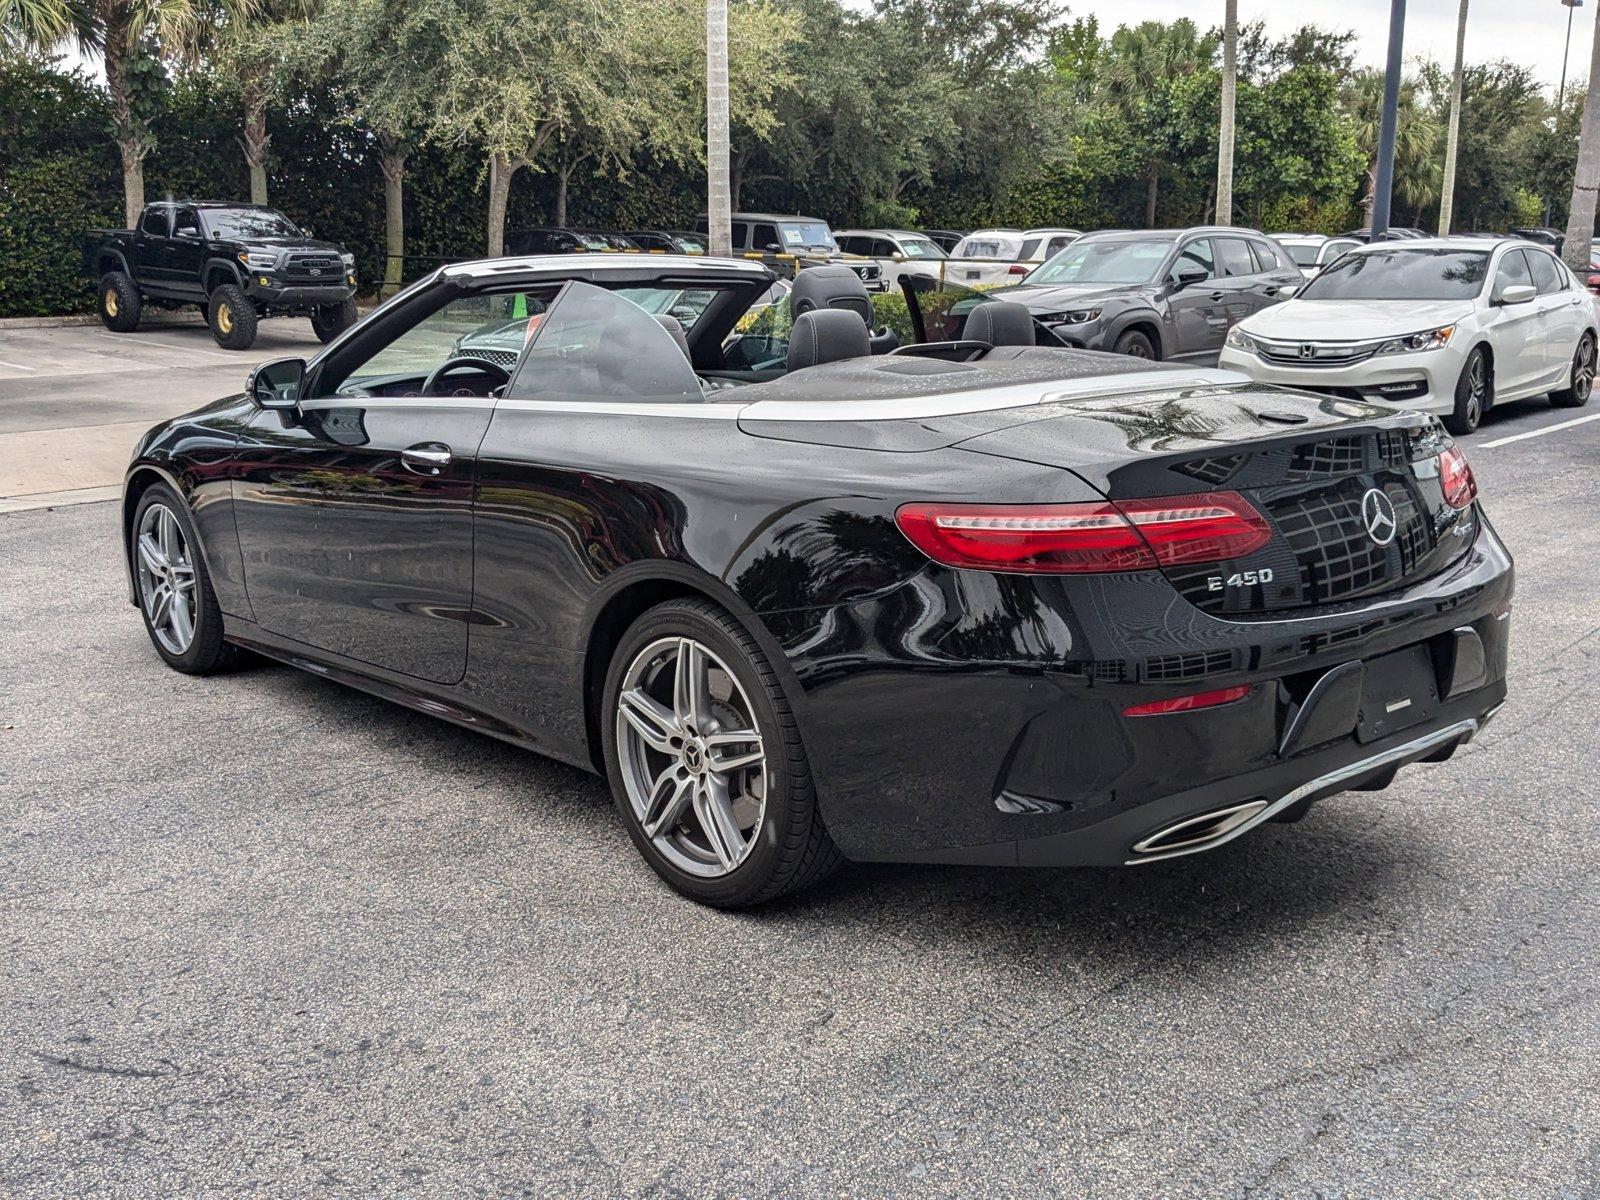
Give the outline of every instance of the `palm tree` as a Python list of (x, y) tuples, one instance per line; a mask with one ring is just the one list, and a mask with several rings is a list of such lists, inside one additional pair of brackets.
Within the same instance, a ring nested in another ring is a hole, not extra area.
[(316, 0), (223, 0), (209, 9), (208, 20), (197, 24), (188, 50), (212, 62), (237, 90), (244, 110), (240, 144), (249, 173), (251, 203), (267, 204), (266, 157), (271, 138), (267, 127), (266, 108), (286, 74), (288, 48), (300, 38), (320, 7)]
[(67, 36), (71, 28), (70, 13), (68, 0), (0, 0), (0, 44), (9, 47), (29, 47), (48, 49)]
[(1232, 224), (1233, 165), (1235, 136), (1235, 94), (1236, 90), (1238, 34), (1237, 21), (1237, 0), (1226, 0), (1223, 42), (1223, 64), (1220, 105), (1216, 219), (1219, 224)]
[(1146, 130), (1143, 170), (1146, 187), (1146, 225), (1155, 226), (1160, 175), (1166, 144), (1155, 137), (1152, 103), (1174, 81), (1210, 68), (1218, 44), (1212, 35), (1202, 35), (1192, 21), (1183, 17), (1169, 24), (1149, 20), (1133, 27), (1119, 27), (1111, 39), (1105, 85), (1106, 94), (1116, 112), (1133, 130)]
[(1593, 239), (1597, 193), (1600, 188), (1600, 6), (1596, 7), (1596, 29), (1580, 136), (1579, 149), (1563, 255), (1569, 266), (1580, 273), (1588, 271)]
[[(1413, 211), (1422, 208), (1438, 195), (1437, 182), (1432, 174), (1432, 157), (1438, 138), (1438, 127), (1418, 102), (1419, 85), (1415, 78), (1407, 77), (1400, 84), (1395, 150), (1395, 191)], [(1381, 70), (1369, 68), (1357, 72), (1345, 91), (1344, 106), (1353, 123), (1358, 147), (1367, 160), (1367, 180), (1362, 205), (1366, 212), (1366, 226), (1370, 228), (1377, 169), (1377, 153), (1385, 76)]]
[(706, 0), (707, 93), (708, 250), (712, 255), (731, 255), (731, 217), (729, 103), (728, 75), (727, 0)]
[(1455, 60), (1452, 78), (1451, 101), (1441, 193), (1438, 228), (1439, 236), (1448, 236), (1453, 216), (1453, 192), (1455, 179), (1463, 85), (1464, 45), (1468, 14), (1469, 0), (1460, 0)]

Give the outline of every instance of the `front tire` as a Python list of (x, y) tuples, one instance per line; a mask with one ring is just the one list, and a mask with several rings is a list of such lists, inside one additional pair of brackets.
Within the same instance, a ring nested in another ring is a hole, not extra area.
[(1492, 368), (1486, 351), (1480, 346), (1473, 350), (1463, 368), (1455, 389), (1454, 407), (1452, 413), (1444, 418), (1444, 424), (1451, 433), (1459, 436), (1472, 433), (1478, 428), (1483, 416), (1492, 404), (1493, 390)]
[(126, 272), (114, 271), (105, 274), (100, 279), (98, 297), (100, 319), (106, 328), (116, 332), (130, 332), (136, 329), (139, 323), (142, 309), (142, 298), (133, 279)]
[(139, 605), (151, 642), (162, 659), (175, 670), (190, 674), (209, 674), (235, 667), (243, 652), (223, 640), (223, 618), (203, 560), (191, 517), (183, 501), (165, 484), (154, 484), (141, 496), (130, 532), (130, 553)]
[(1553, 406), (1567, 408), (1578, 408), (1586, 405), (1592, 392), (1596, 370), (1596, 344), (1594, 336), (1586, 333), (1581, 339), (1573, 359), (1567, 388), (1554, 391), (1549, 395)]
[(253, 302), (236, 284), (222, 284), (211, 293), (208, 306), (208, 321), (216, 343), (225, 349), (246, 350), (252, 345), (257, 334), (258, 315)]
[(621, 639), (608, 670), (601, 717), (605, 765), (615, 800), (636, 847), (661, 878), (681, 893), (704, 904), (729, 908), (756, 905), (817, 882), (844, 861), (823, 827), (798, 726), (772, 667), (753, 637), (727, 613), (706, 600), (669, 600), (643, 614)]
[(1138, 330), (1131, 329), (1122, 333), (1116, 340), (1113, 352), (1147, 360), (1157, 360), (1159, 357), (1149, 336)]
[(320, 306), (314, 310), (311, 320), (313, 331), (322, 343), (328, 343), (355, 323), (358, 317), (356, 300), (352, 297), (338, 304)]

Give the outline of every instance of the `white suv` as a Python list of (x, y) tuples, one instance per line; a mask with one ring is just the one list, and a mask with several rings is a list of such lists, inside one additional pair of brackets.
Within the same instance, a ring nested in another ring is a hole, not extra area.
[(834, 232), (834, 238), (843, 253), (871, 258), (881, 266), (884, 280), (892, 287), (904, 273), (939, 274), (940, 266), (947, 257), (944, 251), (924, 234), (912, 231), (885, 229), (850, 229)]
[(1219, 364), (1263, 381), (1441, 414), (1452, 433), (1471, 433), (1492, 404), (1549, 392), (1556, 405), (1577, 407), (1587, 403), (1593, 384), (1598, 337), (1594, 297), (1544, 248), (1522, 242), (1451, 238), (1384, 242), (1350, 250), (1304, 286), (1293, 299), (1250, 316), (1229, 330)]
[(965, 285), (1017, 283), (1036, 267), (1082, 236), (1082, 231), (1062, 228), (1038, 228), (1023, 231), (999, 229), (980, 230), (966, 236), (956, 245), (944, 270), (944, 279)]

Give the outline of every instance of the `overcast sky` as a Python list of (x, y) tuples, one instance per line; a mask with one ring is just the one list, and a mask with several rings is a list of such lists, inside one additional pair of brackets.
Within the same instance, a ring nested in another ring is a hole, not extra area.
[[(1466, 45), (1467, 62), (1504, 58), (1532, 67), (1553, 91), (1560, 74), (1569, 10), (1558, 0), (1471, 0)], [(1262, 20), (1272, 34), (1283, 33), (1307, 23), (1357, 32), (1359, 60), (1381, 66), (1387, 53), (1390, 0), (1238, 0), (1240, 24)], [(1067, 0), (1073, 16), (1097, 16), (1103, 32), (1147, 19), (1169, 20), (1186, 15), (1204, 27), (1222, 24), (1224, 0)], [(1406, 57), (1430, 56), (1446, 64), (1453, 60), (1459, 0), (1408, 0), (1405, 30)], [(1586, 77), (1598, 0), (1588, 0), (1573, 15), (1569, 77)]]

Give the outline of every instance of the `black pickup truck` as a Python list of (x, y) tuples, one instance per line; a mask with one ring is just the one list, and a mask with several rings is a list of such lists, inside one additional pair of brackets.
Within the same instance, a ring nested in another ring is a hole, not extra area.
[(319, 339), (328, 343), (356, 320), (354, 257), (336, 244), (310, 238), (279, 211), (261, 206), (210, 202), (172, 201), (146, 205), (135, 230), (91, 230), (84, 248), (85, 267), (99, 280), (98, 298), (101, 320), (112, 331), (135, 330), (145, 303), (171, 308), (197, 303), (206, 314), (216, 343), (227, 349), (246, 349), (254, 342), (259, 318), (277, 315), (308, 316)]

